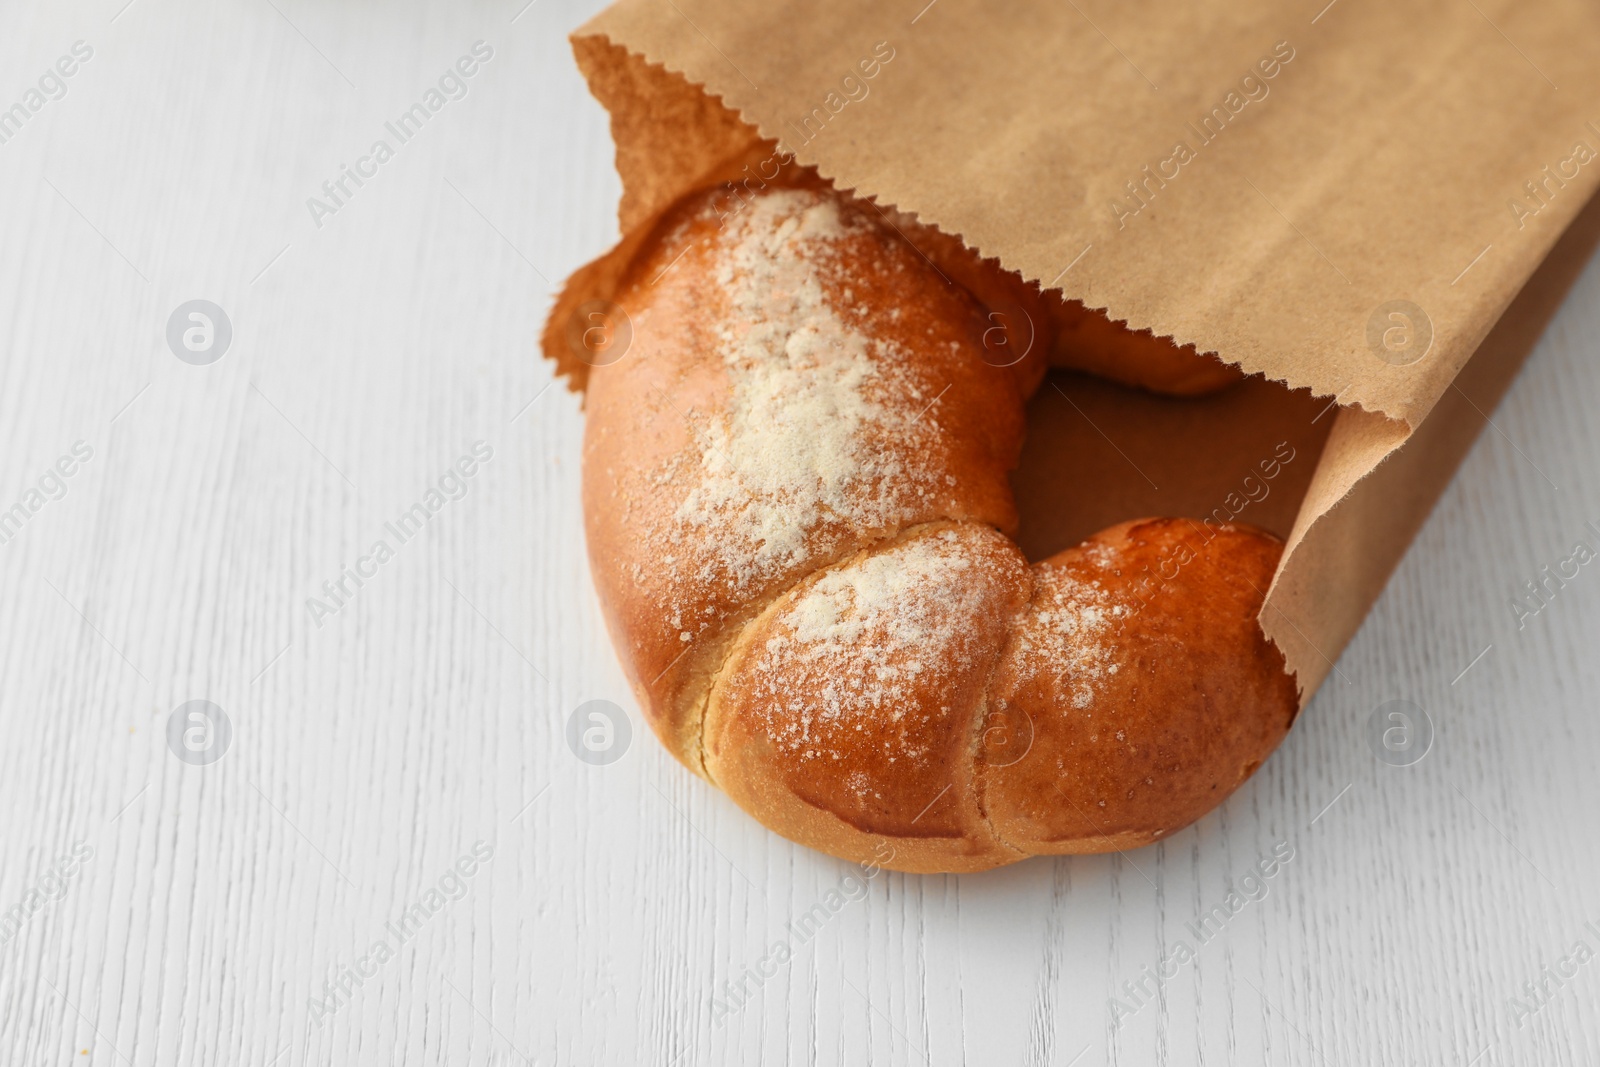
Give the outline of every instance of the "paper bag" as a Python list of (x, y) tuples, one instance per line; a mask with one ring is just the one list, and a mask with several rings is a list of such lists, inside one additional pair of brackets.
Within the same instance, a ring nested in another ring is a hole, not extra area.
[(569, 278), (545, 333), (544, 350), (578, 388), (588, 368), (570, 343), (575, 311), (610, 292), (648, 222), (682, 194), (714, 182), (745, 180), (764, 140), (850, 190), (917, 216), (1037, 283), (1133, 327), (1208, 351), (1258, 377), (1217, 397), (1175, 402), (1079, 378), (1054, 378), (1030, 409), (1030, 441), (1016, 482), (1025, 523), (1019, 541), (1034, 559), (1117, 520), (1151, 514), (1231, 517), (1279, 532), (1288, 543), (1259, 620), (1310, 698), (1339, 655), (1600, 236), (1600, 206), (1587, 207), (1600, 180), (1600, 8), (1583, 0), (1312, 4), (1128, 5), (1099, 0), (994, 5), (961, 0), (864, 5), (839, 2), (738, 4), (723, 0), (623, 0), (573, 35), (578, 62), (611, 116), (623, 186), (620, 246)]

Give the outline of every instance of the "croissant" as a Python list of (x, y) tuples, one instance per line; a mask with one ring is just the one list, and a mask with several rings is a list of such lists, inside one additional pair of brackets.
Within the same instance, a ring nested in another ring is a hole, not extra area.
[(1234, 377), (1221, 363), (1129, 335), (1115, 361), (1083, 336), (1084, 313), (1050, 300), (942, 234), (815, 182), (795, 181), (733, 196), (711, 189), (687, 197), (663, 216), (639, 250), (614, 299), (633, 332), (626, 354), (589, 372), (582, 490), (593, 579), (615, 644), (649, 723), (671, 753), (773, 831), (828, 854), (911, 872), (975, 871), (1040, 854), (1123, 850), (1158, 840), (1209, 812), (1256, 769), (1287, 732), (1297, 709), (1296, 684), (1256, 621), (1282, 547), (1272, 535), (1241, 525), (1162, 518), (1125, 522), (1031, 566), (1008, 535), (1019, 521), (1008, 478), (1023, 445), (1025, 403), (1052, 362), (1111, 372), (1132, 384), (1191, 393)]

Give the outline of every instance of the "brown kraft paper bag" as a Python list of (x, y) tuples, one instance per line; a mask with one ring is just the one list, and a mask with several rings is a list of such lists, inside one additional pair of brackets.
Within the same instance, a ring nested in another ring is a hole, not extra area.
[(1232, 517), (1278, 532), (1287, 545), (1259, 621), (1298, 678), (1305, 702), (1326, 677), (1600, 236), (1600, 31), (1600, 7), (1584, 0), (1524, 4), (1423, 0), (1403, 5), (1246, 0), (1223, 9), (1085, 1), (994, 5), (962, 0), (737, 4), (722, 0), (622, 0), (573, 35), (575, 55), (595, 94), (610, 111), (623, 189), (620, 245), (570, 277), (545, 330), (544, 351), (577, 388), (589, 369), (574, 338), (582, 307), (609, 296), (637, 241), (659, 213), (690, 189), (753, 176), (725, 163), (767, 141), (845, 188), (917, 216), (1029, 279), (1133, 327), (1211, 352), (1257, 377), (1214, 397), (1172, 401), (1078, 377), (1040, 391), (1017, 484), (1024, 550), (1037, 559), (1116, 521), (1150, 514)]

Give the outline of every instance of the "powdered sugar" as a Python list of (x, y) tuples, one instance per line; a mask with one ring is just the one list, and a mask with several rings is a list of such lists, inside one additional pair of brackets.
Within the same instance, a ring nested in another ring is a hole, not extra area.
[(874, 708), (883, 706), (898, 683), (916, 678), (924, 669), (923, 656), (938, 653), (951, 644), (950, 630), (959, 620), (959, 614), (926, 593), (931, 588), (945, 589), (962, 582), (971, 562), (962, 556), (939, 550), (941, 544), (953, 547), (954, 533), (916, 539), (898, 550), (873, 555), (857, 564), (826, 572), (785, 614), (789, 633), (767, 641), (769, 654), (792, 642), (812, 661), (866, 657), (870, 662), (867, 687), (854, 694), (859, 701)]
[[(749, 668), (756, 683), (769, 737), (779, 748), (798, 754), (802, 760), (841, 757), (829, 738), (899, 723), (909, 715), (949, 711), (949, 707), (928, 708), (929, 691), (939, 692), (943, 675), (963, 676), (973, 668), (975, 619), (994, 595), (994, 575), (979, 572), (994, 565), (977, 554), (970, 536), (949, 530), (922, 535), (827, 572), (785, 607)], [(925, 752), (915, 743), (919, 724), (907, 721), (884, 751), (889, 761), (920, 758)]]
[(1050, 676), (1054, 690), (1064, 696), (1074, 710), (1085, 711), (1093, 707), (1098, 683), (1117, 672), (1114, 643), (1108, 633), (1129, 612), (1098, 579), (1082, 579), (1063, 567), (1046, 567), (1041, 572), (1032, 604), (1019, 631), (1016, 654), (1020, 667), (1026, 672)]
[(810, 536), (821, 523), (831, 519), (861, 530), (893, 527), (904, 509), (878, 487), (908, 475), (895, 451), (872, 447), (867, 436), (904, 435), (907, 421), (899, 405), (882, 403), (886, 371), (901, 356), (847, 323), (829, 299), (823, 284), (824, 272), (839, 273), (834, 245), (860, 223), (847, 221), (834, 200), (814, 192), (781, 189), (758, 198), (718, 237), (714, 278), (733, 310), (718, 332), (718, 347), (732, 386), (728, 411), (703, 430), (697, 482), (677, 507), (678, 537), (709, 542), (716, 574), (741, 589), (796, 567), (808, 558)]

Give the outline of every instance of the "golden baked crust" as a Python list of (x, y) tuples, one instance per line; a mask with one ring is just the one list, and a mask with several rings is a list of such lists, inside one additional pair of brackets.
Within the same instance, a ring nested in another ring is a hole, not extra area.
[(972, 297), (928, 271), (918, 254), (855, 206), (819, 190), (781, 190), (724, 222), (713, 194), (691, 199), (664, 218), (654, 248), (639, 260), (618, 299), (633, 325), (633, 345), (623, 360), (591, 371), (584, 455), (584, 508), (592, 567), (613, 636), (653, 726), (674, 755), (701, 772), (698, 735), (706, 684), (737, 628), (765, 603), (817, 569), (914, 524), (960, 518), (1014, 530), (1017, 515), (1006, 476), (1021, 448), (1023, 391), (1015, 373), (970, 357), (984, 327)]
[[(1296, 704), (1294, 686), (1255, 621), (1279, 548), (1274, 538), (1239, 526), (1221, 530), (1095, 646), (1119, 668), (1097, 677), (1069, 661), (1084, 650), (1060, 635), (1086, 621), (1060, 605), (1062, 590), (1093, 579), (1109, 599), (1135, 597), (1140, 570), (1176, 549), (1178, 520), (1125, 524), (1032, 569), (1008, 537), (1017, 520), (1007, 475), (1021, 450), (1025, 404), (1055, 346), (1051, 314), (1013, 275), (995, 280), (959, 245), (918, 230), (912, 240), (885, 214), (811, 181), (733, 199), (716, 190), (688, 198), (661, 219), (616, 297), (633, 337), (622, 358), (590, 371), (583, 479), (589, 556), (609, 628), (649, 722), (671, 752), (775, 831), (829, 853), (906, 870), (977, 870), (1042, 852), (1121, 847), (1179, 828), (1222, 800), (1280, 739)], [(1102, 748), (1076, 695), (1088, 688), (1103, 715), (1116, 702), (1131, 740)], [(995, 306), (1041, 320), (1038, 342), (1021, 349), (995, 334)], [(1104, 814), (1103, 833), (1072, 810), (1083, 803)], [(1025, 719), (1033, 747), (1018, 753), (1016, 738)]]
[(975, 753), (987, 682), (1031, 586), (1026, 561), (1010, 539), (980, 523), (937, 523), (919, 527), (824, 571), (784, 595), (747, 630), (716, 685), (705, 727), (707, 768), (715, 782), (756, 818), (794, 840), (837, 855), (872, 856), (879, 841), (892, 843), (900, 869), (971, 870), (1022, 858), (996, 841), (985, 824), (974, 785)]
[(1001, 740), (980, 748), (977, 790), (997, 836), (1028, 854), (1086, 852), (1144, 845), (1190, 823), (1242, 784), (1287, 733), (1297, 705), (1294, 683), (1278, 650), (1264, 639), (1256, 620), (1280, 552), (1277, 542), (1252, 528), (1155, 518), (1119, 524), (1035, 566), (1033, 596), (1012, 630), (1010, 643), (988, 688), (993, 723), (1005, 727)]

